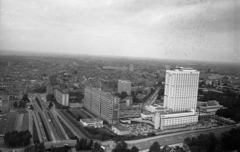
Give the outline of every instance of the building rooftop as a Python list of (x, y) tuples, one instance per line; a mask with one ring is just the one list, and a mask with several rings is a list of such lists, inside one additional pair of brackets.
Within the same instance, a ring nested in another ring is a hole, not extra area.
[(198, 71), (194, 69), (189, 67), (176, 67), (178, 68), (174, 68), (169, 71)]
[(122, 98), (123, 101), (134, 98), (130, 96), (128, 96), (123, 99)]
[(208, 101), (204, 102), (198, 101), (197, 105), (199, 106), (197, 107), (222, 107), (222, 105), (218, 105), (220, 104), (215, 100), (210, 100), (212, 101)]
[(119, 79), (118, 81), (127, 82), (127, 83), (131, 83), (131, 81), (129, 80), (123, 80)]
[(144, 114), (154, 114), (152, 112), (144, 110), (144, 111), (141, 112)]
[(104, 121), (98, 118), (89, 118), (87, 119), (79, 119), (83, 122), (89, 123), (100, 122)]

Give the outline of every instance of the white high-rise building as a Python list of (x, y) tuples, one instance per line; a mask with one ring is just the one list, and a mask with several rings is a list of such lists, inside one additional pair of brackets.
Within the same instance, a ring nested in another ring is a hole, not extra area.
[(172, 109), (174, 111), (184, 111), (193, 109), (194, 111), (196, 110), (197, 102), (198, 89), (199, 77), (200, 72), (191, 68), (175, 68), (177, 69), (170, 70), (166, 70), (165, 88), (164, 97), (164, 107)]

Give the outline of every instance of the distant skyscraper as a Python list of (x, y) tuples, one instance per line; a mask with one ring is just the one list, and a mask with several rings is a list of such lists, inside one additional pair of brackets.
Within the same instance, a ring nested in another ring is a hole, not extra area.
[(134, 66), (135, 65), (131, 64), (129, 66), (129, 71), (133, 71), (132, 72), (134, 71)]
[(192, 109), (196, 110), (197, 102), (198, 87), (199, 77), (199, 71), (189, 68), (176, 68), (178, 69), (168, 70), (166, 72), (165, 86), (164, 99), (164, 107), (170, 108), (174, 111), (183, 111)]
[(128, 80), (118, 80), (118, 93), (122, 94), (120, 93), (124, 91), (127, 92), (128, 95), (132, 94), (131, 93), (131, 82)]

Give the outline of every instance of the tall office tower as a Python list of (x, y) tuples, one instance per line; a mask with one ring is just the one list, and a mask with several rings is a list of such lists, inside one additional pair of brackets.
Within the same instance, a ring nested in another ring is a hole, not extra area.
[(129, 71), (133, 71), (132, 72), (134, 71), (134, 66), (135, 65), (131, 64), (129, 66)]
[(184, 68), (180, 67), (182, 68), (178, 68), (171, 70), (167, 70), (166, 73), (165, 85), (164, 100), (164, 107), (172, 109), (174, 111), (179, 111), (192, 110), (190, 109), (196, 110), (197, 102), (198, 87), (199, 77), (200, 72), (196, 70), (189, 68)]
[(110, 124), (117, 124), (118, 122), (118, 115), (120, 98), (117, 97), (108, 92), (104, 92), (101, 90), (100, 89), (87, 86), (85, 87), (84, 96), (84, 104), (83, 102), (84, 107), (96, 115), (107, 121)]
[(120, 93), (124, 91), (127, 92), (128, 95), (132, 94), (131, 93), (131, 82), (128, 80), (118, 80), (118, 93), (122, 94)]

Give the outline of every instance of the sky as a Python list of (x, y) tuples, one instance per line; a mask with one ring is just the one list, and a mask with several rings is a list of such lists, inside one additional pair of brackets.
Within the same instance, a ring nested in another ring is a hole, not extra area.
[(204, 61), (240, 62), (240, 0), (0, 0), (0, 50), (6, 50), (10, 52), (12, 50), (38, 52), (50, 52), (58, 54), (64, 53), (71, 54), (80, 54), (123, 57), (132, 57), (187, 60)]

